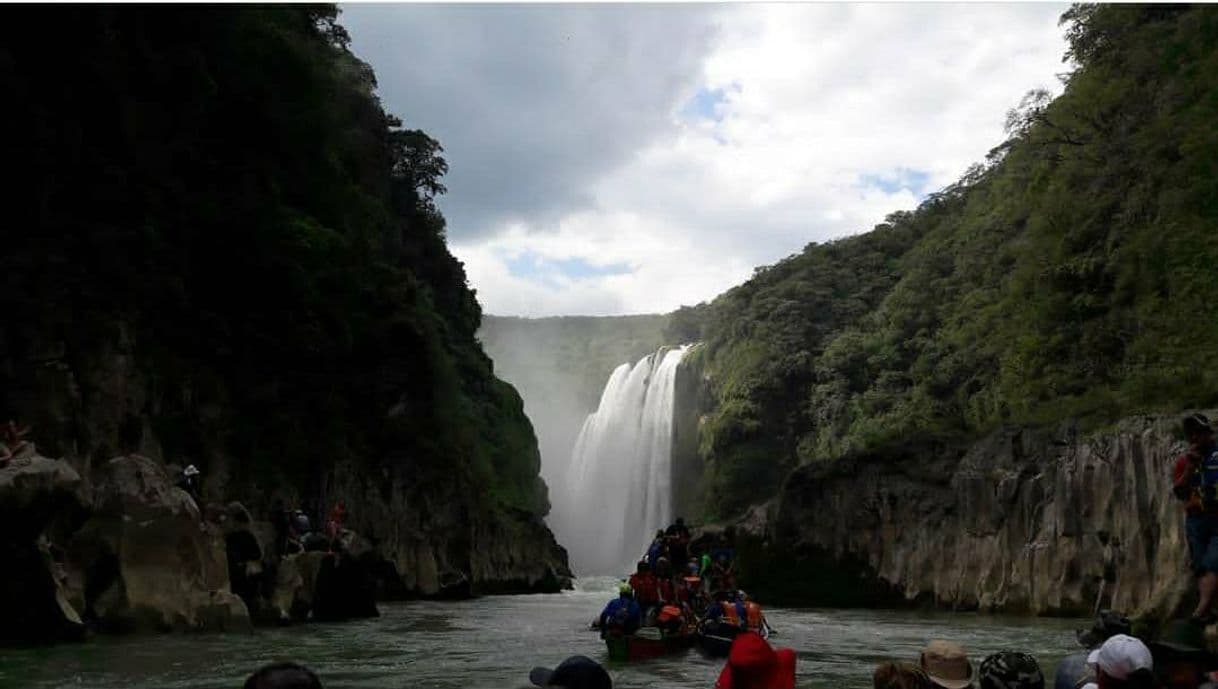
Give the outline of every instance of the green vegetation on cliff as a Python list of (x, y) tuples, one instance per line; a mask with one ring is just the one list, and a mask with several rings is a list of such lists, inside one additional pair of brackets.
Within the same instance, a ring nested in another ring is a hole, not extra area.
[(1140, 411), (1207, 405), (1218, 401), (1218, 333), (1213, 284), (1218, 271), (1218, 29), (1218, 9), (1206, 6), (1081, 6), (1062, 16), (1075, 69), (1058, 99), (1033, 91), (1007, 119), (1008, 139), (957, 183), (929, 197), (916, 211), (895, 213), (869, 233), (804, 249), (711, 302), (673, 314), (669, 338), (706, 340), (700, 363), (713, 381), (714, 407), (701, 429), (700, 451), (708, 463), (709, 516), (725, 516), (773, 493), (793, 466), (897, 444), (971, 438), (1004, 423), (1040, 424), (1071, 416), (1095, 424)]
[(351, 54), (334, 5), (214, 7), (27, 7), (6, 9), (0, 37), (0, 84), (6, 97), (6, 158), (17, 179), (6, 215), (0, 291), (0, 412), (28, 421), (44, 451), (69, 455), (83, 464), (159, 444), (167, 461), (194, 462), (226, 497), (261, 500), (276, 486), (306, 497), (324, 497), (338, 461), (364, 468), (383, 488), (453, 482), (488, 505), (543, 513), (547, 506), (535, 439), (516, 391), (497, 379), (475, 338), (481, 313), (460, 264), (446, 251), (444, 221), (433, 203), (446, 167), (438, 143), (382, 111), (371, 69)]

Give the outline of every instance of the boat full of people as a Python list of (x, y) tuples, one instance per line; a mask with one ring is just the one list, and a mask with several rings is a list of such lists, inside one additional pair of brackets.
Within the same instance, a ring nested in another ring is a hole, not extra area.
[(726, 540), (722, 539), (691, 545), (690, 531), (679, 517), (668, 529), (658, 531), (633, 573), (620, 585), (617, 598), (610, 600), (592, 627), (600, 631), (611, 660), (629, 661), (640, 660), (681, 652), (695, 646), (710, 657), (727, 657), (735, 639), (743, 632), (753, 632), (766, 639), (772, 631), (759, 604), (735, 586), (734, 553)]

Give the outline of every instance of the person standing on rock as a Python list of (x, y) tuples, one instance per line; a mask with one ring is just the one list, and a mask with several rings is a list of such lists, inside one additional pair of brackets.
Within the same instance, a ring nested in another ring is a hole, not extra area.
[(177, 486), (189, 494), (199, 508), (203, 508), (201, 487), (200, 480), (200, 470), (194, 465), (190, 463), (183, 471), (178, 481)]
[(1213, 607), (1215, 594), (1218, 590), (1218, 449), (1213, 428), (1206, 416), (1198, 413), (1190, 415), (1183, 420), (1183, 428), (1189, 444), (1189, 450), (1176, 460), (1173, 475), (1175, 496), (1184, 502), (1185, 518), (1185, 532), (1190, 551), (1192, 568), (1198, 579), (1199, 600), (1191, 618), (1202, 625), (1215, 622)]

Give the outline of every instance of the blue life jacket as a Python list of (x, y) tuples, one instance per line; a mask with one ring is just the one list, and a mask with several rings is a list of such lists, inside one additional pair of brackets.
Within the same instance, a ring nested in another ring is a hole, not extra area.
[(626, 628), (637, 627), (641, 619), (641, 610), (637, 602), (632, 599), (619, 598), (609, 601), (601, 616), (602, 627), (613, 627)]

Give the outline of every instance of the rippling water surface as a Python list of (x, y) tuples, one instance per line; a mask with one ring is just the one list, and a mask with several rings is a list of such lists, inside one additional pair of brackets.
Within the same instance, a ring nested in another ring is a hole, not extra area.
[[(527, 673), (535, 665), (552, 665), (577, 652), (607, 663), (603, 643), (586, 627), (611, 594), (613, 582), (593, 580), (576, 591), (553, 595), (497, 597), (457, 603), (419, 602), (381, 605), (381, 618), (342, 624), (308, 625), (237, 635), (185, 635), (95, 640), (87, 644), (32, 650), (0, 650), (0, 687), (96, 689), (238, 689), (251, 670), (274, 660), (297, 660), (317, 670), (327, 689), (508, 688), (528, 686)], [(1059, 658), (1074, 650), (1072, 629), (1083, 625), (1078, 621), (991, 617), (966, 614), (772, 609), (766, 613), (780, 634), (772, 642), (798, 650), (798, 687), (866, 688), (874, 665), (882, 659), (914, 659), (928, 638), (949, 638), (964, 644), (976, 662), (986, 654), (1002, 649), (1025, 650), (1040, 659), (1047, 676)], [(617, 687), (711, 688), (722, 662), (704, 659), (693, 649), (686, 654), (641, 663), (608, 665)]]

